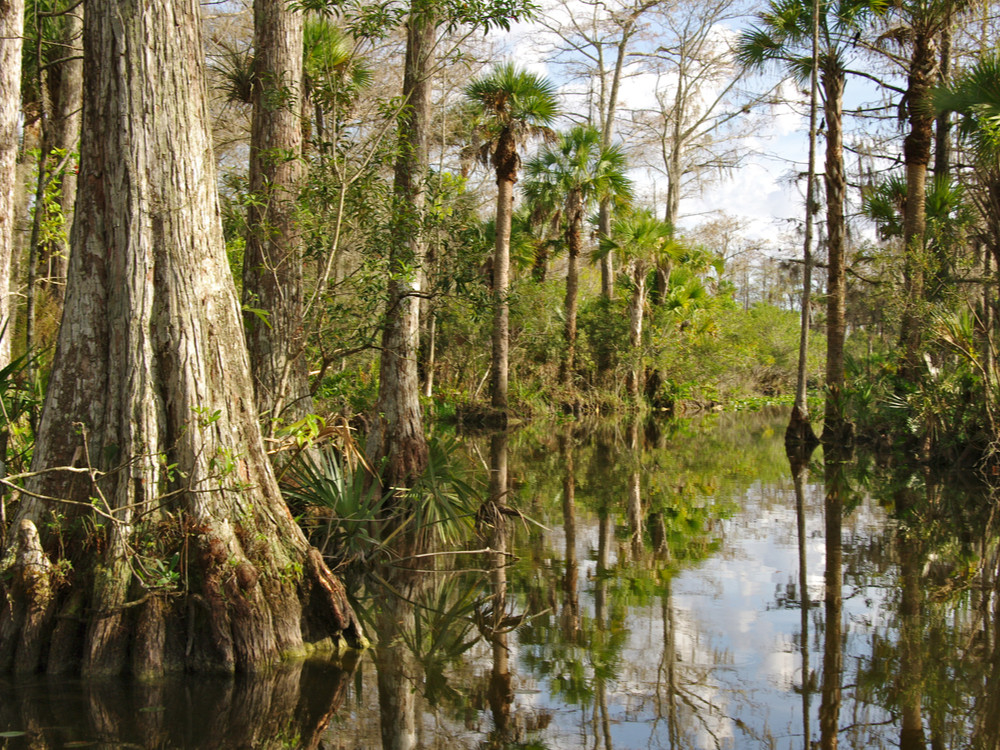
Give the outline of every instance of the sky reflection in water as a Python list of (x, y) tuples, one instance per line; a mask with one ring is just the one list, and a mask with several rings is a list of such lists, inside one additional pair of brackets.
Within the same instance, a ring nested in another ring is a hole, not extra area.
[[(995, 545), (987, 532), (988, 503), (979, 492), (939, 483), (926, 472), (893, 468), (859, 455), (845, 464), (827, 462), (818, 451), (803, 476), (801, 508), (782, 443), (784, 413), (714, 415), (699, 424), (605, 425), (528, 429), (512, 434), (507, 447), (512, 502), (541, 527), (513, 520), (509, 542), (519, 561), (501, 572), (411, 577), (398, 587), (412, 601), (386, 608), (386, 591), (369, 590), (369, 629), (396, 633), (379, 687), (374, 658), (339, 670), (313, 666), (252, 690), (213, 690), (219, 703), (192, 698), (192, 681), (180, 686), (184, 700), (128, 687), (96, 700), (87, 686), (46, 683), (45, 691), (5, 683), (0, 694), (0, 747), (79, 747), (124, 741), (142, 747), (512, 748), (794, 748), (839, 746), (849, 748), (997, 748), (998, 681)], [(62, 701), (61, 734), (41, 731), (53, 719), (53, 695), (80, 696)], [(467, 443), (495, 461), (504, 444), (470, 437)], [(826, 597), (826, 579), (840, 571), (842, 597)], [(800, 559), (804, 558), (808, 608), (803, 619)], [(841, 519), (840, 548), (826, 532), (835, 517)], [(199, 718), (198, 709), (213, 705), (214, 719)]]

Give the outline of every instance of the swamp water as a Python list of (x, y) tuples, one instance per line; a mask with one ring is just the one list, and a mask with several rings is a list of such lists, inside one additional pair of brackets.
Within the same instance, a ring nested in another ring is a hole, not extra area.
[[(359, 608), (383, 648), (344, 665), (302, 663), (265, 678), (233, 681), (190, 678), (147, 687), (124, 682), (0, 681), (0, 748), (115, 747), (176, 748), (536, 748), (1000, 748), (1000, 610), (992, 501), (968, 476), (940, 480), (925, 470), (867, 458), (814, 455), (807, 466), (790, 468), (782, 443), (786, 413), (718, 414), (697, 421), (636, 425), (570, 425), (517, 431), (508, 438), (467, 438), (464, 443), (483, 477), (489, 464), (507, 467), (509, 494), (503, 497), (525, 517), (503, 516), (505, 529), (468, 543), (469, 554), (412, 557), (404, 567), (378, 572)], [(444, 567), (457, 572), (421, 572)]]

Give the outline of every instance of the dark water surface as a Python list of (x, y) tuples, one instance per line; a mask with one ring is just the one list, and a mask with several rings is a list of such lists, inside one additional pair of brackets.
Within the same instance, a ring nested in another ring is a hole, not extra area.
[[(994, 502), (970, 473), (942, 479), (929, 470), (867, 457), (814, 454), (808, 466), (791, 468), (783, 450), (784, 412), (715, 415), (696, 422), (540, 427), (518, 431), (507, 439), (469, 438), (465, 442), (481, 476), (506, 460), (511, 504), (526, 517), (506, 516), (506, 533), (487, 532), (467, 544), (472, 554), (415, 558), (408, 570), (378, 571), (360, 604), (369, 630), (383, 645), (354, 664), (299, 664), (270, 677), (235, 682), (190, 678), (152, 687), (122, 682), (0, 681), (0, 747), (265, 748), (698, 748), (1000, 748), (1000, 630)], [(458, 572), (420, 573), (444, 565)]]

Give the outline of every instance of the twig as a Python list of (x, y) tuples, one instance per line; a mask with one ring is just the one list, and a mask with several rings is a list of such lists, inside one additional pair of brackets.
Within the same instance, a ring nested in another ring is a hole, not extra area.
[(488, 554), (486, 553), (498, 554), (513, 558), (517, 557), (512, 553), (504, 552), (487, 547), (479, 550), (454, 550), (438, 552), (431, 552), (412, 555), (393, 559), (393, 563), (397, 563), (402, 561), (427, 558), (452, 555)]

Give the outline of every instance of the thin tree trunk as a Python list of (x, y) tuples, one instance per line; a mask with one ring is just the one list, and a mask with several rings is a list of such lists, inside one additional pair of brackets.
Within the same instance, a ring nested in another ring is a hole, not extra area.
[[(804, 262), (796, 393), (790, 421), (785, 434), (786, 451), (799, 453), (810, 450), (817, 442), (809, 417), (807, 395), (807, 377), (808, 345), (812, 283), (812, 257), (815, 167), (816, 151), (819, 62), (819, 29), (820, 9), (818, 0), (814, 0), (812, 11), (812, 63), (810, 96), (809, 150), (808, 154), (805, 223), (803, 250)], [(744, 310), (748, 309), (748, 299), (744, 299)]]
[(801, 665), (802, 725), (803, 747), (811, 747), (811, 732), (810, 727), (811, 711), (810, 707), (812, 690), (810, 664), (811, 643), (809, 631), (809, 623), (811, 611), (808, 583), (806, 522), (805, 505), (805, 485), (809, 462), (793, 452), (788, 454), (796, 498), (797, 543), (799, 568), (798, 575), (800, 619), (800, 634), (799, 638)]
[[(578, 294), (579, 278), (579, 257), (581, 249), (581, 238), (582, 208), (577, 205), (569, 210), (568, 226), (566, 232), (568, 258), (564, 310), (565, 308), (565, 323), (564, 334), (566, 349), (561, 369), (561, 381), (566, 384), (572, 383), (575, 366), (575, 348), (577, 333)], [(578, 198), (575, 203), (579, 203)]]
[(435, 370), (436, 364), (436, 320), (437, 316), (434, 306), (430, 305), (427, 312), (427, 321), (424, 381), (424, 397), (430, 399), (433, 395)]
[[(508, 605), (507, 555), (508, 545), (505, 517), (499, 512), (494, 518), (487, 537), (490, 550), (487, 562), (489, 566), (491, 591), (491, 616), (486, 623), (485, 634), (490, 643), (492, 652), (492, 666), (488, 689), (488, 698), (494, 722), (490, 747), (506, 746), (516, 738), (511, 721), (511, 710), (514, 697), (510, 667), (509, 629), (505, 624)], [(508, 437), (506, 432), (498, 432), (490, 437), (490, 500), (500, 505), (504, 504), (508, 489)]]
[(261, 669), (315, 641), (343, 633), (362, 638), (343, 590), (293, 520), (280, 495), (261, 440), (235, 291), (225, 254), (204, 92), (204, 61), (198, 0), (89, 0), (84, 24), (86, 81), (80, 175), (83, 183), (74, 230), (64, 317), (33, 459), (35, 472), (15, 518), (22, 539), (4, 555), (4, 567), (32, 548), (32, 528), (41, 530), (41, 549), (54, 550), (66, 578), (51, 605), (60, 615), (31, 621), (17, 612), (37, 605), (29, 597), (0, 610), (0, 670), (64, 672), (79, 669), (91, 675), (131, 672), (143, 678), (173, 670), (224, 671)]
[(643, 551), (643, 512), (641, 486), (641, 450), (639, 442), (639, 429), (638, 420), (633, 417), (628, 428), (628, 446), (633, 470), (629, 472), (628, 483), (628, 494), (626, 512), (629, 536), (629, 555), (633, 565), (639, 565)]
[(418, 745), (416, 713), (416, 696), (420, 682), (419, 665), (406, 639), (413, 637), (416, 625), (415, 605), (412, 600), (416, 584), (401, 588), (410, 598), (391, 593), (385, 594), (377, 617), (379, 640), (375, 657), (376, 664), (382, 750), (414, 750)]
[[(622, 31), (622, 36), (617, 46), (617, 55), (609, 94), (605, 103), (605, 110), (601, 124), (602, 148), (607, 149), (612, 145), (613, 132), (621, 79), (628, 43), (631, 38), (634, 21), (628, 21)], [(601, 284), (602, 296), (607, 300), (612, 300), (614, 292), (614, 253), (610, 251), (601, 258)], [(606, 199), (599, 202), (598, 229), (602, 236), (609, 237), (611, 232), (611, 212), (610, 201)]]
[(643, 389), (642, 378), (643, 369), (642, 360), (642, 338), (644, 311), (646, 299), (646, 271), (644, 265), (636, 263), (633, 267), (633, 290), (629, 306), (631, 362), (627, 386), (629, 395), (633, 400), (637, 400)]
[(513, 206), (513, 190), (515, 181), (498, 174), (497, 185), (498, 186), (495, 231), (496, 236), (493, 269), (493, 284), (494, 312), (492, 336), (492, 406), (497, 409), (506, 410), (508, 403), (509, 315), (509, 289), (510, 241)]
[[(896, 684), (901, 718), (899, 746), (902, 750), (923, 750), (926, 746), (925, 741), (922, 702), (922, 691), (924, 676), (924, 629), (922, 619), (922, 595), (921, 582), (922, 552), (920, 543), (901, 526), (896, 532), (896, 545), (899, 558), (900, 587), (899, 622), (899, 666)], [(911, 509), (915, 502), (914, 491), (907, 487), (896, 493), (896, 515), (902, 519), (911, 514)]]
[(366, 452), (371, 466), (380, 466), (384, 458), (388, 459), (380, 480), (385, 487), (406, 487), (424, 471), (427, 459), (427, 448), (422, 421), (417, 363), (421, 282), (420, 268), (423, 258), (423, 241), (419, 230), (424, 203), (424, 178), (428, 162), (427, 140), (430, 117), (431, 74), (436, 36), (434, 8), (420, 0), (413, 0), (408, 17), (403, 93), (407, 106), (400, 123), (399, 152), (395, 166), (394, 187), (397, 215), (390, 252), (387, 309), (382, 339), (379, 392), (374, 423), (368, 439)]
[[(58, 164), (65, 154), (75, 151), (79, 142), (83, 88), (82, 34), (84, 6), (82, 4), (63, 14), (59, 56), (63, 58), (48, 74), (51, 106), (45, 132), (46, 145), (43, 149), (51, 168)], [(45, 277), (43, 281), (54, 297), (61, 302), (64, 296), (69, 253), (68, 235), (73, 223), (77, 186), (76, 161), (70, 160), (61, 172), (60, 205), (67, 233), (65, 240), (42, 248)]]
[(293, 423), (312, 411), (306, 362), (304, 357), (303, 274), (300, 232), (296, 215), (296, 199), (303, 176), (302, 147), (303, 14), (290, 9), (285, 0), (254, 0), (254, 66), (249, 177), (250, 203), (247, 220), (249, 225), (243, 269), (244, 324), (258, 411), (265, 417), (266, 434), (270, 436), (278, 425)]
[[(949, 176), (951, 169), (951, 138), (952, 124), (950, 111), (940, 111), (936, 117), (934, 155), (934, 178), (943, 178)], [(944, 23), (939, 36), (939, 51), (938, 86), (946, 86), (950, 84), (951, 69), (952, 20), (950, 11), (948, 17)]]
[(13, 258), (15, 215), (15, 174), (19, 140), (18, 136), (21, 95), (21, 65), (23, 40), (24, 0), (1, 0), (0, 5), (0, 328), (7, 326), (0, 337), (0, 369), (8, 364), (11, 357), (12, 316), (11, 297), (9, 290)]
[(562, 615), (562, 623), (565, 639), (571, 643), (576, 643), (580, 632), (580, 611), (578, 585), (579, 572), (576, 551), (575, 479), (574, 456), (574, 439), (571, 433), (560, 437), (560, 452), (564, 462), (563, 485), (563, 526), (565, 545), (565, 573), (562, 583), (564, 597)]

